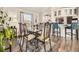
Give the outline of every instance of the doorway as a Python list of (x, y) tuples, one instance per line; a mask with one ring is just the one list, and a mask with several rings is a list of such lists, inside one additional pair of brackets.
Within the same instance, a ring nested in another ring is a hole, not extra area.
[(72, 16), (68, 16), (67, 19), (67, 24), (71, 24), (72, 20)]

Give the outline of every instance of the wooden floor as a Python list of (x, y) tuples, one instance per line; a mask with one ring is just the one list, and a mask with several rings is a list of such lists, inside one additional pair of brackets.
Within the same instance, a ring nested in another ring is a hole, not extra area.
[(57, 49), (58, 52), (78, 52), (79, 50), (79, 40), (75, 39), (75, 37), (72, 41), (70, 38), (67, 38), (65, 41), (65, 38), (59, 38), (58, 41), (56, 37), (55, 39), (52, 40), (56, 43), (56, 44), (55, 48), (51, 48), (55, 50), (52, 51), (55, 51)]
[[(73, 40), (70, 40), (70, 38), (68, 38), (65, 40), (65, 38), (62, 37), (62, 38), (59, 37), (57, 38), (57, 37), (51, 37), (51, 40), (52, 42), (51, 43), (52, 43), (52, 51), (51, 52), (78, 52), (79, 51), (79, 40), (76, 39), (74, 38)], [(12, 47), (12, 52), (20, 52), (20, 49), (18, 43), (15, 41), (14, 46)], [(41, 50), (38, 51), (38, 52), (44, 52), (44, 46), (42, 44), (38, 44), (41, 45)], [(49, 48), (49, 43), (46, 43), (46, 48), (48, 53)], [(26, 51), (26, 45), (24, 44), (23, 49), (24, 51), (23, 52), (25, 52)], [(29, 51), (28, 52), (33, 52), (33, 51), (31, 51), (28, 49)], [(33, 47), (29, 45), (31, 47), (30, 49), (34, 47)], [(26, 43), (26, 42), (25, 42)], [(34, 51), (35, 52), (35, 51)]]

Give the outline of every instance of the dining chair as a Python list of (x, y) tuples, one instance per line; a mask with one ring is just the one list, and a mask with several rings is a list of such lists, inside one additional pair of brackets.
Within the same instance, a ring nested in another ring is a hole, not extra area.
[[(44, 49), (45, 53), (47, 51), (52, 51), (51, 41), (50, 36), (51, 30), (51, 26), (49, 22), (47, 22), (43, 24), (43, 26), (42, 35), (37, 38), (43, 42)], [(47, 44), (51, 45), (48, 47)]]
[(42, 31), (38, 30), (27, 30), (28, 36), (26, 37), (27, 41), (27, 45), (26, 43), (27, 47), (26, 50), (28, 50), (34, 52), (39, 51), (39, 44), (38, 46), (39, 42), (39, 39), (36, 37), (40, 36), (40, 32)]

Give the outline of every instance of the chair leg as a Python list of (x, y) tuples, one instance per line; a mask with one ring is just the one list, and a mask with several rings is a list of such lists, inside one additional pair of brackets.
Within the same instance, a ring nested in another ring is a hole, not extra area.
[(46, 46), (44, 41), (44, 50), (46, 53)]
[(78, 41), (78, 29), (76, 29), (76, 37)]
[(19, 43), (20, 51), (23, 52), (22, 49), (21, 43), (20, 45)]
[(71, 28), (71, 40), (73, 40), (73, 30)]
[(54, 41), (55, 36), (54, 32), (55, 33), (53, 28), (53, 34), (52, 32), (53, 39)]
[(50, 37), (49, 39), (50, 49), (51, 52), (52, 50), (51, 41)]
[(26, 51), (27, 53), (28, 43), (28, 36), (26, 36)]
[(50, 51), (52, 51), (51, 40), (50, 35), (50, 31), (49, 34), (49, 39)]
[(45, 38), (45, 33), (44, 35), (44, 50), (46, 53), (46, 49)]
[(61, 28), (60, 30), (60, 39), (61, 37)]
[(44, 38), (44, 50), (46, 53), (46, 49), (45, 38), (45, 26), (44, 29), (44, 36), (43, 34)]
[(65, 42), (66, 40), (66, 27), (65, 29)]
[(58, 38), (61, 38), (61, 29), (59, 29), (59, 35), (60, 37)]
[(50, 37), (51, 33), (51, 24), (50, 26), (49, 35), (49, 39), (50, 51), (52, 51), (51, 40), (51, 35)]
[[(12, 46), (13, 45), (9, 44), (9, 51), (12, 52)], [(11, 38), (10, 41), (11, 43)]]
[(57, 39), (58, 37), (58, 28), (57, 30)]
[(66, 34), (67, 30), (65, 27), (65, 47), (64, 47), (66, 51), (66, 43), (67, 35), (66, 37), (67, 32)]
[(22, 37), (20, 39), (19, 48), (20, 46), (20, 51), (23, 52), (21, 43)]
[(37, 41), (37, 47), (35, 48), (39, 48), (39, 43), (37, 38), (36, 37)]
[(22, 48), (24, 44), (24, 35), (22, 38)]
[(71, 28), (71, 49), (72, 51), (72, 47), (73, 39), (73, 30)]
[(54, 34), (54, 30), (53, 28), (52, 37)]

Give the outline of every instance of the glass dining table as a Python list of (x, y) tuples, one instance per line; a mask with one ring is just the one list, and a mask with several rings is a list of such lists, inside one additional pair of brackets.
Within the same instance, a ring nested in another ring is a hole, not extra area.
[[(36, 47), (37, 50), (39, 48), (39, 44), (38, 46), (39, 42), (43, 42), (42, 43), (44, 42), (37, 38), (41, 35), (41, 30), (29, 30), (27, 31), (29, 35), (28, 36), (28, 43), (29, 41), (31, 45)], [(28, 46), (28, 45), (27, 44), (27, 46)]]

